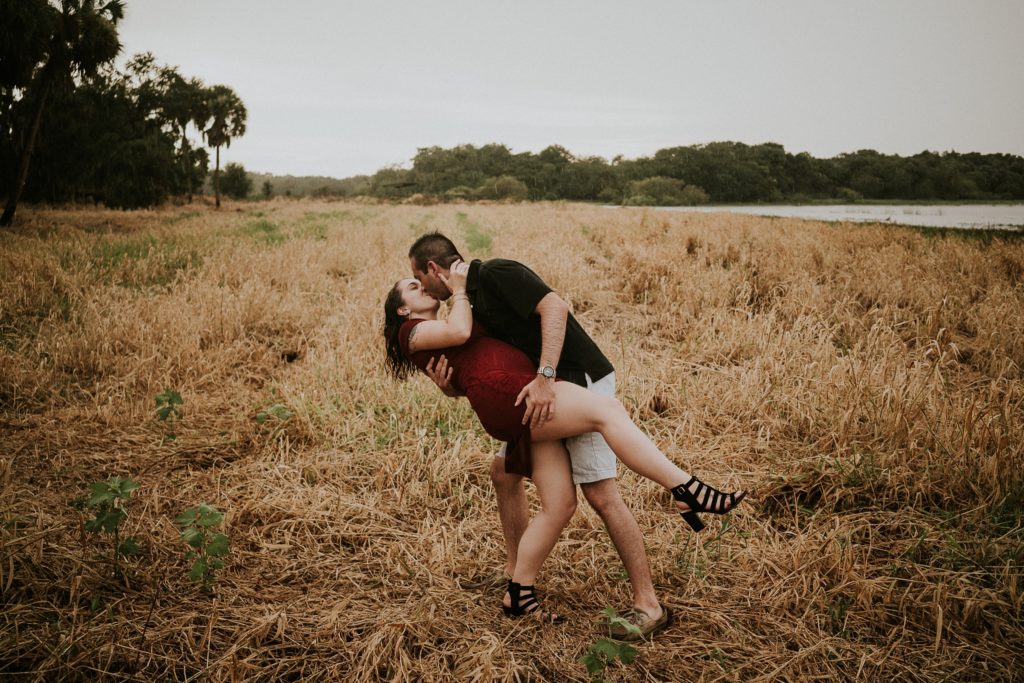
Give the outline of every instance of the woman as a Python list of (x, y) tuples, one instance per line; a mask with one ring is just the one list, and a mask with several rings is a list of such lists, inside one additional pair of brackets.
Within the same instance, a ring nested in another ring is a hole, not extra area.
[(488, 335), (479, 324), (475, 324), (465, 287), (469, 265), (458, 261), (451, 266), (449, 279), (441, 278), (453, 293), (448, 320), (438, 320), (439, 301), (424, 290), (417, 280), (410, 278), (398, 281), (386, 297), (384, 332), (389, 370), (401, 379), (416, 367), (423, 371), (434, 356), (443, 352), (452, 371), (451, 383), (464, 393), (490, 436), (508, 442), (505, 469), (532, 477), (541, 500), (541, 511), (530, 523), (520, 541), (516, 565), (504, 599), (504, 612), (511, 617), (528, 614), (559, 622), (561, 617), (541, 611), (533, 590), (536, 575), (576, 508), (568, 455), (560, 440), (590, 432), (600, 432), (618, 458), (632, 470), (670, 490), (685, 521), (697, 532), (704, 527), (696, 513), (723, 514), (731, 510), (747, 495), (743, 492), (724, 494), (700, 482), (668, 460), (631, 420), (621, 404), (614, 397), (600, 396), (567, 381), (553, 384), (558, 410), (546, 423), (532, 430), (522, 424), (526, 406), (516, 402), (520, 392), (536, 375), (535, 365), (522, 351)]

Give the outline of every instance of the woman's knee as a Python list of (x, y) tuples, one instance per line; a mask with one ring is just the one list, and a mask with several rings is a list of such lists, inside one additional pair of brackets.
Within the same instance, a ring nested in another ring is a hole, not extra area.
[(594, 404), (597, 408), (597, 424), (602, 427), (620, 422), (624, 419), (628, 420), (629, 416), (624, 406), (615, 396), (597, 395)]
[(573, 491), (572, 495), (565, 495), (550, 497), (546, 500), (542, 500), (542, 510), (556, 519), (563, 524), (567, 523), (576, 512), (577, 504), (576, 498)]

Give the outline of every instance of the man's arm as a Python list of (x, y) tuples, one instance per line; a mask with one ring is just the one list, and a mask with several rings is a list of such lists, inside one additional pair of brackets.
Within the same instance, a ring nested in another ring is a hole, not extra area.
[[(557, 369), (565, 337), (569, 306), (563, 299), (553, 292), (548, 292), (537, 305), (535, 310), (541, 319), (541, 344), (540, 367), (549, 366)], [(553, 388), (554, 379), (548, 379), (539, 374), (520, 393), (515, 403), (517, 407), (524, 398), (528, 402), (522, 424), (529, 423), (531, 428), (535, 428), (550, 419), (554, 413), (555, 394)]]

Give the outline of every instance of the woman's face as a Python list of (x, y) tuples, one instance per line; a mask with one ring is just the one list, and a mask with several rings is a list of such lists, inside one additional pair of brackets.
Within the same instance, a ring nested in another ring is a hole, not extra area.
[(415, 317), (423, 313), (436, 312), (440, 306), (440, 302), (423, 288), (419, 281), (413, 278), (406, 278), (397, 283), (401, 293), (403, 305), (399, 310), (399, 314)]

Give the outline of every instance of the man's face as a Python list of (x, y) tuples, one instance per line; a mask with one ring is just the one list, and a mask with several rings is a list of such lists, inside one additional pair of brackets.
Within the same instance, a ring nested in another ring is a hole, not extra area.
[(440, 301), (445, 301), (450, 297), (451, 293), (445, 284), (437, 276), (438, 271), (447, 276), (447, 272), (439, 268), (435, 262), (428, 262), (427, 267), (427, 272), (420, 271), (415, 263), (415, 259), (410, 257), (410, 263), (413, 275), (420, 283), (426, 292), (430, 294)]

